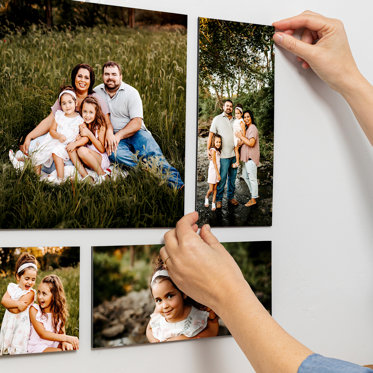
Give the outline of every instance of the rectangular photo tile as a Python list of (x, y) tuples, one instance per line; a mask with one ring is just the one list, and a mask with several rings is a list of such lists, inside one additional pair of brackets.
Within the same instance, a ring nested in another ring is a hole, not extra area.
[(184, 170), (186, 81), (187, 15), (72, 1), (65, 1), (62, 6), (48, 8), (49, 2), (41, 1), (17, 2), (1, 11), (0, 18), (0, 118), (3, 134), (0, 140), (0, 160), (2, 167), (0, 181), (2, 213), (0, 219), (0, 229), (51, 228), (102, 228), (173, 227), (184, 211)]
[(0, 294), (1, 298), (0, 315), (0, 357), (28, 354), (79, 350), (79, 306), (80, 272), (80, 247), (1, 247), (0, 252)]
[[(92, 293), (92, 348), (107, 348), (143, 344), (187, 340), (199, 338), (229, 335), (228, 330), (221, 319), (211, 310), (182, 293), (172, 281), (163, 266), (159, 256), (160, 245), (121, 246), (92, 247), (93, 266)], [(238, 263), (245, 277), (249, 282), (255, 293), (266, 309), (271, 313), (271, 242), (233, 242), (235, 243), (222, 243)]]
[(272, 226), (272, 220), (274, 115), (274, 45), (272, 38), (274, 30), (271, 26), (204, 18), (199, 18), (198, 105), (196, 208), (199, 214), (201, 224), (208, 223), (212, 226)]

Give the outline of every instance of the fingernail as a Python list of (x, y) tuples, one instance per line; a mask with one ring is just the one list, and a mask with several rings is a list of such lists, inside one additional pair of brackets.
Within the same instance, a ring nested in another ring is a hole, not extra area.
[(211, 226), (209, 224), (205, 224), (205, 229), (209, 231), (211, 231)]

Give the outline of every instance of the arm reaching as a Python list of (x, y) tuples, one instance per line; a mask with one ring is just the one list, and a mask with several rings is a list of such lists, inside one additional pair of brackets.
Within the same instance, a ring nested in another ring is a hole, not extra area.
[[(297, 341), (278, 325), (261, 304), (244, 278), (239, 267), (231, 256), (213, 235), (210, 230), (209, 226), (203, 226), (199, 235), (196, 233), (198, 229), (197, 222), (198, 214), (194, 212), (183, 217), (177, 224), (176, 228), (165, 234), (165, 246), (161, 250), (161, 256), (164, 261), (168, 257), (167, 266), (172, 279), (181, 290), (194, 299), (212, 309), (220, 316), (257, 372), (274, 372), (281, 373), (296, 372), (303, 360), (313, 352)], [(197, 272), (195, 265), (196, 261), (200, 264)], [(229, 302), (225, 297), (229, 293)]]
[[(372, 113), (373, 101), (373, 87), (362, 75), (358, 69), (350, 49), (346, 33), (342, 22), (336, 19), (328, 18), (313, 12), (307, 11), (297, 16), (274, 22), (273, 26), (278, 30), (274, 36), (274, 40), (277, 44), (297, 56), (304, 69), (310, 68), (333, 89), (340, 93), (348, 103), (370, 142), (373, 146), (373, 117)], [(303, 30), (300, 40), (292, 36), (296, 30)]]

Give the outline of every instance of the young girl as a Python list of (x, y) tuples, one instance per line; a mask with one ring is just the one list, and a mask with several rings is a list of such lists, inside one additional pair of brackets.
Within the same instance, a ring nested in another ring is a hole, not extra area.
[(88, 178), (88, 174), (85, 168), (80, 161), (96, 172), (98, 176), (97, 182), (101, 182), (105, 180), (106, 174), (105, 170), (110, 166), (110, 162), (104, 146), (106, 131), (106, 122), (98, 101), (93, 97), (86, 97), (83, 101), (80, 108), (80, 113), (84, 120), (84, 124), (80, 125), (80, 136), (85, 140), (86, 146), (81, 146), (81, 144), (77, 142), (70, 143), (66, 148), (69, 153), (71, 159), (83, 179)]
[(29, 312), (31, 323), (31, 330), (28, 345), (28, 353), (52, 352), (56, 351), (78, 349), (79, 347), (79, 341), (77, 337), (65, 335), (65, 329), (68, 313), (63, 285), (59, 277), (55, 275), (50, 275), (43, 278), (38, 288), (37, 294), (38, 304), (34, 304), (30, 307)]
[(6, 309), (2, 322), (0, 334), (0, 355), (5, 354), (20, 354), (27, 353), (27, 345), (30, 332), (29, 306), (34, 302), (35, 291), (33, 287), (35, 283), (37, 274), (37, 262), (35, 257), (28, 253), (22, 253), (16, 262), (15, 271), (15, 276), (17, 283), (9, 283), (7, 290), (2, 299), (1, 303)]
[(213, 193), (212, 204), (212, 211), (216, 211), (216, 205), (217, 183), (221, 180), (220, 173), (220, 151), (222, 148), (222, 139), (220, 135), (214, 134), (211, 142), (211, 146), (209, 150), (210, 151), (211, 159), (209, 164), (208, 175), (208, 180), (209, 188), (205, 197), (205, 201), (204, 206), (207, 207), (209, 206), (209, 197), (211, 193)]
[(79, 125), (84, 122), (81, 116), (75, 111), (76, 105), (76, 95), (72, 86), (66, 86), (61, 89), (58, 99), (60, 103), (62, 110), (58, 110), (55, 114), (55, 116), (49, 132), (45, 137), (36, 147), (32, 155), (33, 163), (36, 167), (36, 172), (40, 175), (42, 164), (50, 167), (53, 161), (55, 162), (58, 180), (60, 183), (64, 177), (64, 161), (66, 161), (70, 158), (66, 149), (66, 145), (76, 140), (79, 133)]
[(155, 302), (155, 309), (147, 326), (146, 335), (150, 343), (200, 338), (205, 337), (216, 336), (218, 333), (219, 326), (217, 317), (213, 311), (201, 310), (202, 306), (194, 302), (178, 289), (169, 276), (168, 271), (164, 268), (162, 263), (154, 273), (150, 285), (150, 289)]
[(243, 116), (243, 112), (242, 105), (238, 104), (237, 105), (235, 109), (235, 119), (232, 126), (233, 128), (234, 144), (234, 148), (236, 159), (236, 163), (232, 164), (232, 168), (236, 168), (238, 167), (240, 162), (239, 147), (238, 142), (239, 144), (239, 138), (236, 134), (236, 132), (240, 132), (243, 136), (245, 133), (245, 124), (242, 117)]

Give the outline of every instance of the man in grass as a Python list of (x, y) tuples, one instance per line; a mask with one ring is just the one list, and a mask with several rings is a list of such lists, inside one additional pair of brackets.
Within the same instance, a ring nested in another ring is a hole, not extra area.
[(233, 104), (231, 100), (225, 100), (223, 107), (223, 112), (215, 117), (214, 118), (211, 125), (207, 145), (208, 152), (211, 146), (211, 142), (214, 134), (219, 134), (222, 138), (222, 146), (220, 158), (220, 173), (221, 179), (217, 186), (216, 207), (221, 208), (225, 185), (228, 177), (227, 198), (230, 205), (236, 206), (240, 203), (234, 198), (236, 176), (237, 174), (237, 168), (233, 168), (232, 166), (236, 161), (234, 149), (233, 129), (232, 124), (234, 119), (232, 115), (233, 108)]
[(178, 171), (168, 163), (159, 146), (143, 122), (143, 110), (142, 101), (138, 92), (135, 88), (123, 82), (120, 65), (113, 61), (109, 61), (103, 65), (103, 84), (98, 85), (94, 90), (99, 96), (105, 99), (110, 109), (110, 116), (111, 124), (107, 130), (106, 135), (106, 147), (110, 160), (124, 165), (130, 167), (136, 166), (140, 159), (148, 163), (150, 167), (158, 167), (164, 175), (166, 175), (169, 186), (180, 190), (184, 185)]

